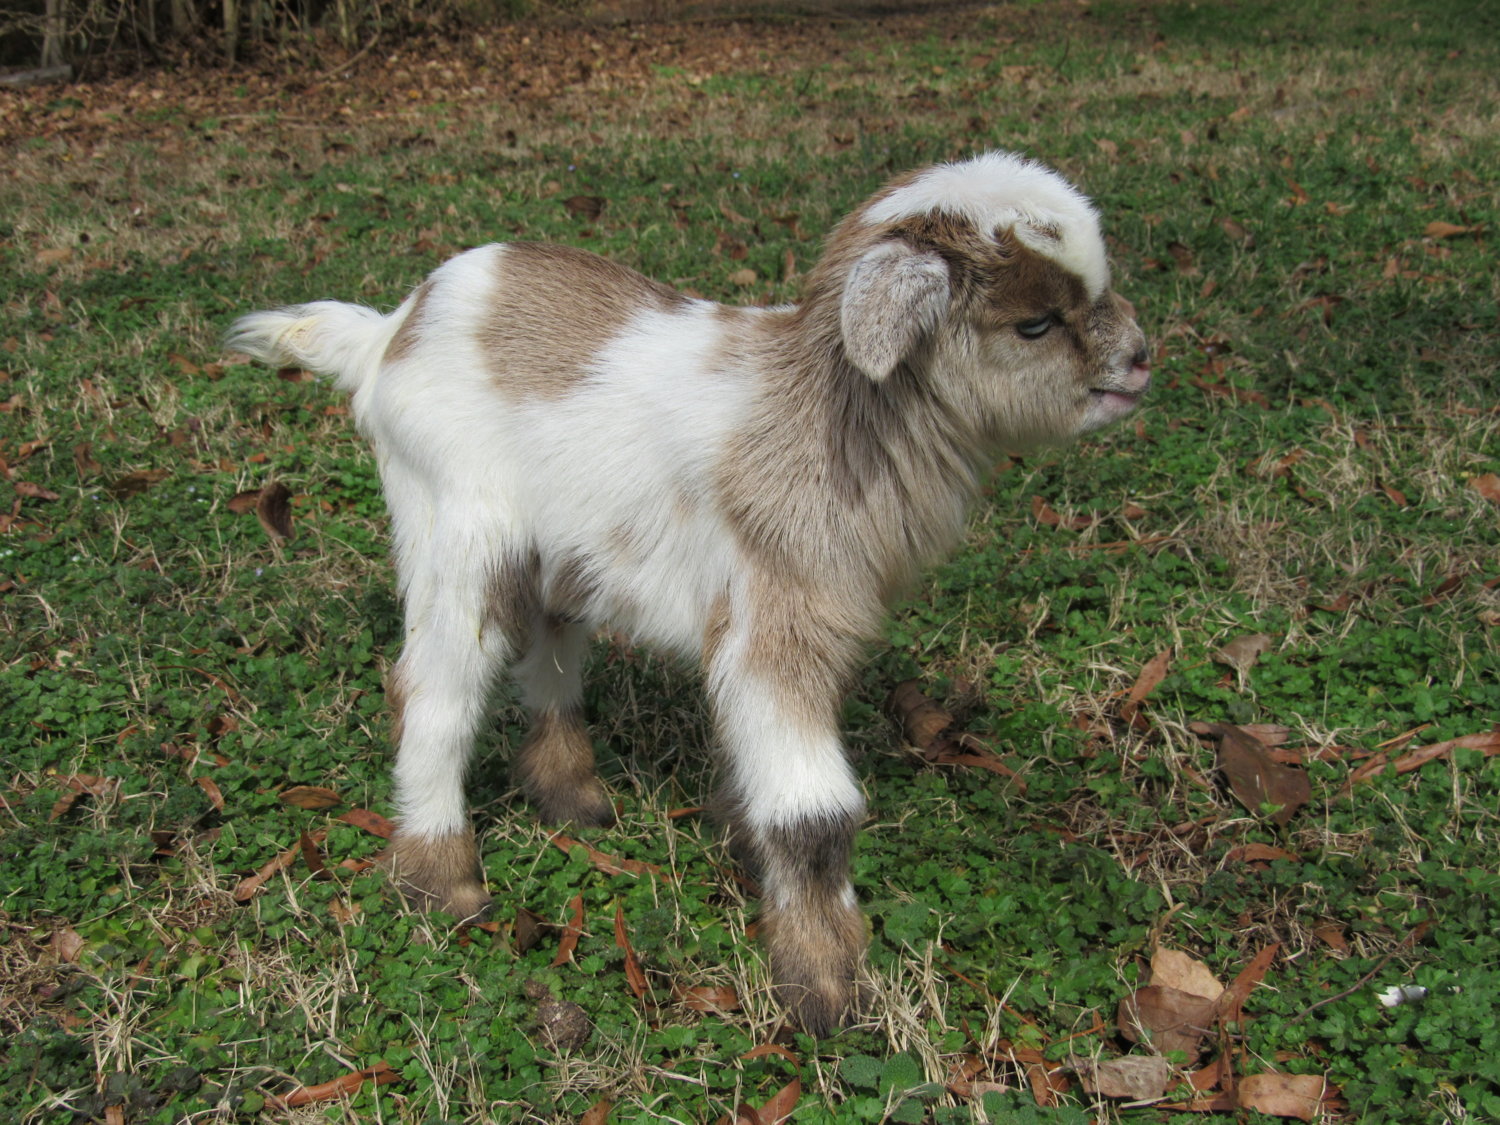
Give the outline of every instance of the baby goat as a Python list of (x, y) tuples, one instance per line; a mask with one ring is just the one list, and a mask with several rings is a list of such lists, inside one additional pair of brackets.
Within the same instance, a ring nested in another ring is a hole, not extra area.
[(413, 901), (468, 918), (488, 905), (462, 778), (498, 671), (511, 664), (534, 726), (515, 756), (515, 777), (543, 821), (605, 826), (614, 819), (581, 714), (580, 668), (593, 630), (603, 624), (701, 661), (721, 745), (732, 830), (756, 864), (764, 889), (762, 928), (779, 997), (809, 1033), (826, 1034), (850, 1014), (866, 930), (849, 882), (850, 849), (865, 803), (839, 737), (840, 700), (891, 599), (959, 541), (969, 503), (1001, 448), (1071, 439), (1128, 415), (1150, 383), (1144, 339), (1126, 302), (1112, 293), (1096, 211), (1055, 172), (1006, 152), (914, 172), (889, 184), (835, 229), (797, 307), (735, 308), (691, 298), (583, 250), (521, 242), (480, 247), (444, 263), (391, 315), (328, 301), (244, 316), (227, 345), (262, 360), (330, 374), (351, 395), (354, 420), (373, 445), (390, 510), (407, 639), (388, 686), (398, 746), (394, 777), (400, 818), (390, 863)]

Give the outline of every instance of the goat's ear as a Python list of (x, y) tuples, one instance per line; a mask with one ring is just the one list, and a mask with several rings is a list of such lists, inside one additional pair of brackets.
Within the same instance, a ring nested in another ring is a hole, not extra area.
[(936, 253), (920, 251), (904, 241), (894, 240), (881, 243), (861, 256), (850, 273), (844, 289), (841, 307), (841, 328), (848, 358), (873, 381), (883, 381), (938, 323), (950, 302), (950, 277), (947, 263)]

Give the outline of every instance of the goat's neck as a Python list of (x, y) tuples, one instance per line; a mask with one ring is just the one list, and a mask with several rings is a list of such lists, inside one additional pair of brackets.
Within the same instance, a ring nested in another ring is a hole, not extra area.
[(792, 558), (834, 562), (854, 581), (863, 580), (871, 595), (887, 602), (925, 566), (944, 556), (962, 533), (966, 512), (976, 492), (988, 453), (976, 428), (931, 389), (922, 361), (899, 368), (885, 383), (875, 383), (846, 360), (836, 319), (804, 308), (762, 314), (747, 345), (763, 359), (764, 385), (747, 432), (741, 493), (752, 508), (756, 488), (791, 504), (780, 508), (787, 526), (770, 537)]

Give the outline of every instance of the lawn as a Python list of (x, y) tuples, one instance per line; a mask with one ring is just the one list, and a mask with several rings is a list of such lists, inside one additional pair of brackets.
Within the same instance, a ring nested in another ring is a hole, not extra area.
[[(1500, 176), (1500, 11), (1433, 0), (1291, 5), (1097, 0), (976, 7), (902, 15), (562, 30), (518, 26), (384, 43), (341, 69), (326, 58), (272, 59), (229, 72), (170, 70), (78, 86), (0, 94), (0, 855), (0, 1102), (15, 1122), (995, 1122), (1494, 1121), (1500, 1113), (1500, 353), (1494, 237)], [(533, 822), (507, 777), (523, 716), (503, 695), (470, 788), (496, 914), (484, 927), (407, 912), (375, 863), (389, 828), (389, 722), (381, 687), (401, 636), (375, 466), (336, 392), (296, 371), (265, 371), (219, 349), (241, 311), (330, 296), (391, 309), (441, 260), (468, 246), (519, 236), (582, 245), (705, 297), (743, 303), (793, 300), (831, 225), (893, 172), (991, 147), (1023, 150), (1067, 172), (1100, 204), (1121, 290), (1152, 340), (1157, 383), (1142, 413), (1076, 447), (1003, 459), (963, 545), (893, 616), (845, 709), (846, 736), (870, 802), (854, 874), (871, 929), (865, 1017), (839, 1036), (813, 1041), (782, 1024), (754, 938), (756, 900), (701, 808), (710, 788), (711, 736), (695, 673), (614, 636), (597, 640), (586, 702), (619, 826), (560, 835)]]

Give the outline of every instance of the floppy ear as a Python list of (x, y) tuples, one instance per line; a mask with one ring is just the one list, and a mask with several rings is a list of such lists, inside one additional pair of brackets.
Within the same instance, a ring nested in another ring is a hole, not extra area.
[(848, 358), (873, 381), (883, 381), (937, 324), (950, 301), (950, 278), (947, 263), (936, 253), (920, 251), (903, 241), (890, 240), (873, 247), (855, 264), (845, 285), (841, 307), (841, 327)]

